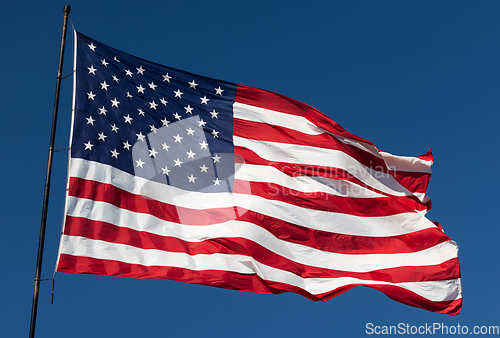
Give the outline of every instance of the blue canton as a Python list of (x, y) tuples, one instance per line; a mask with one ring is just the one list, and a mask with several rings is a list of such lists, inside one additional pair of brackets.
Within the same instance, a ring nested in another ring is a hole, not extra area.
[(236, 85), (182, 71), (147, 61), (120, 51), (77, 33), (77, 59), (75, 101), (71, 157), (103, 163), (139, 177), (190, 191), (215, 192), (232, 191), (234, 176), (233, 114), (232, 109), (236, 93)]

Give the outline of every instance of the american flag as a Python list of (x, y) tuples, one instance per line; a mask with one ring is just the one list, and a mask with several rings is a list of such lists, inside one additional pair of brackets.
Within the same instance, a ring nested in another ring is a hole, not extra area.
[(162, 278), (260, 293), (295, 292), (313, 300), (328, 300), (358, 285), (371, 287), (402, 303), (436, 312), (459, 314), (462, 302), (458, 247), (443, 231), (440, 225), (425, 218), (431, 200), (425, 195), (433, 160), (431, 152), (419, 157), (396, 156), (378, 150), (373, 143), (351, 134), (325, 115), (308, 105), (276, 93), (204, 77), (147, 61), (117, 50), (75, 31), (75, 84), (68, 187), (65, 218), (56, 271), (140, 278)]

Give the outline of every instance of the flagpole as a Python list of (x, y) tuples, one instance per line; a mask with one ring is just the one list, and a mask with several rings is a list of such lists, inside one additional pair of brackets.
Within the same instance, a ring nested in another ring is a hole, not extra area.
[(59, 101), (61, 81), (67, 29), (68, 17), (71, 10), (71, 6), (65, 5), (63, 10), (64, 17), (60, 53), (57, 77), (55, 98), (51, 131), (46, 180), (43, 201), (41, 221), (38, 251), (35, 277), (34, 284), (34, 288), (29, 337), (33, 338), (35, 333), (35, 328), (37, 312), (39, 289), (42, 265), (45, 234), (48, 206), (50, 187), (51, 175), (55, 138)]

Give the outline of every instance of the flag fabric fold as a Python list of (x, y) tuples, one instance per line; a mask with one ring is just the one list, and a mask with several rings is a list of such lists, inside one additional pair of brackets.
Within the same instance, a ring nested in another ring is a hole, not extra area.
[(459, 314), (462, 302), (458, 247), (442, 230), (439, 224), (431, 222), (425, 215), (431, 206), (426, 193), (433, 161), (432, 152), (419, 157), (396, 156), (379, 150), (373, 143), (348, 132), (327, 116), (308, 105), (276, 93), (193, 74), (147, 61), (107, 46), (75, 31), (75, 68), (74, 101), (65, 217), (56, 271), (140, 278), (161, 278), (260, 293), (295, 292), (313, 300), (328, 300), (356, 286), (366, 286), (380, 291), (396, 301), (435, 312)]

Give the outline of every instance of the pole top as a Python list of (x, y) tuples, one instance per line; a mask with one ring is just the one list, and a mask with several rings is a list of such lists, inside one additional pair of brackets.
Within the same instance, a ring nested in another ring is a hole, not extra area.
[(65, 5), (64, 8), (63, 12), (67, 14), (69, 14), (71, 11), (71, 6), (67, 5)]

